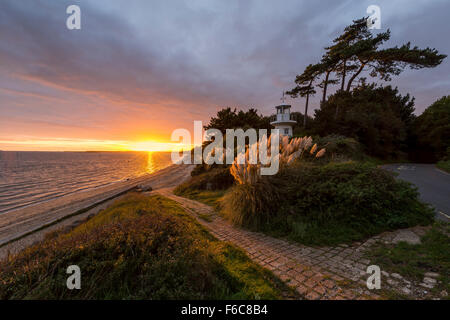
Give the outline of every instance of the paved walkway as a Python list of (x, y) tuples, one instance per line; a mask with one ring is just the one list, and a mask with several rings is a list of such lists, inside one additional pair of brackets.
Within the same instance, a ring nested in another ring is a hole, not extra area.
[(299, 293), (307, 299), (375, 299), (380, 297), (376, 294), (368, 290), (365, 284), (368, 276), (366, 272), (369, 261), (362, 258), (365, 249), (381, 237), (372, 238), (364, 243), (358, 243), (353, 246), (346, 246), (313, 248), (270, 237), (258, 232), (253, 232), (235, 227), (215, 213), (211, 207), (196, 201), (177, 196), (172, 193), (172, 189), (159, 189), (158, 193), (176, 201), (191, 214), (214, 235), (221, 240), (230, 242), (244, 249), (253, 260), (271, 271), (290, 286), (295, 288)]
[[(351, 245), (342, 245), (335, 247), (310, 247), (239, 228), (234, 226), (220, 216), (209, 206), (193, 200), (173, 195), (172, 188), (158, 189), (156, 192), (177, 202), (220, 240), (230, 242), (246, 251), (250, 258), (262, 266), (268, 269), (307, 299), (315, 300), (320, 299), (346, 300), (351, 299), (381, 299), (380, 291), (367, 289), (366, 282), (369, 275), (366, 271), (371, 262), (364, 258), (365, 251), (377, 242), (391, 244), (406, 241), (410, 243), (419, 243), (421, 238), (430, 227), (417, 227), (386, 232), (371, 238), (364, 242), (358, 242)], [(421, 284), (413, 282), (395, 273), (387, 273), (381, 269), (381, 286), (384, 291), (396, 292), (412, 299), (429, 299), (430, 290), (434, 287), (436, 281), (429, 278), (438, 276), (426, 274)]]

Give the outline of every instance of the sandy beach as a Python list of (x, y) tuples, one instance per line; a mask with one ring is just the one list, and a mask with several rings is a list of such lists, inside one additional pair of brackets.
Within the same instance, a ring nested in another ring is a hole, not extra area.
[(154, 190), (162, 188), (174, 187), (190, 176), (193, 165), (172, 165), (168, 167), (151, 174), (145, 175), (138, 178), (125, 181), (94, 189), (72, 194), (45, 202), (5, 213), (0, 215), (0, 258), (4, 256), (8, 251), (15, 252), (43, 238), (44, 234), (52, 230), (62, 227), (87, 216), (94, 214), (103, 209), (122, 195), (138, 186), (150, 187)]

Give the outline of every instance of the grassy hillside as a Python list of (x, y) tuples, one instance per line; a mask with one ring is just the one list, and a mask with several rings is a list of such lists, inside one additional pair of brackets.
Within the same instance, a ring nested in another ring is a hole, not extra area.
[[(130, 194), (106, 210), (67, 233), (58, 232), (47, 235), (45, 240), (0, 263), (0, 299), (236, 299), (275, 299), (290, 291), (268, 271), (251, 262), (244, 252), (231, 245), (217, 240), (174, 202), (161, 196), (147, 196), (140, 194)], [(67, 276), (66, 268), (71, 265), (78, 265), (81, 270), (81, 290), (67, 290), (66, 285)]]

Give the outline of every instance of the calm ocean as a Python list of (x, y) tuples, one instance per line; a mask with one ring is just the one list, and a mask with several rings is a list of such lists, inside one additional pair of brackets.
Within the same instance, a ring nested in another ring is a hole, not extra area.
[(171, 157), (169, 152), (37, 152), (18, 152), (0, 151), (0, 214), (5, 212), (63, 196), (68, 194), (102, 186), (160, 170), (171, 165)]

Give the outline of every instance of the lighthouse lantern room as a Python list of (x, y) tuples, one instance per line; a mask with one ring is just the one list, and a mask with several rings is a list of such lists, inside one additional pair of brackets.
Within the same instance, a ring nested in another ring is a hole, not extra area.
[(281, 105), (276, 106), (276, 115), (271, 119), (273, 120), (269, 123), (275, 127), (275, 129), (280, 129), (280, 135), (286, 135), (292, 138), (293, 132), (293, 127), (296, 122), (290, 112), (291, 105), (285, 104), (285, 95), (283, 91), (282, 101)]

